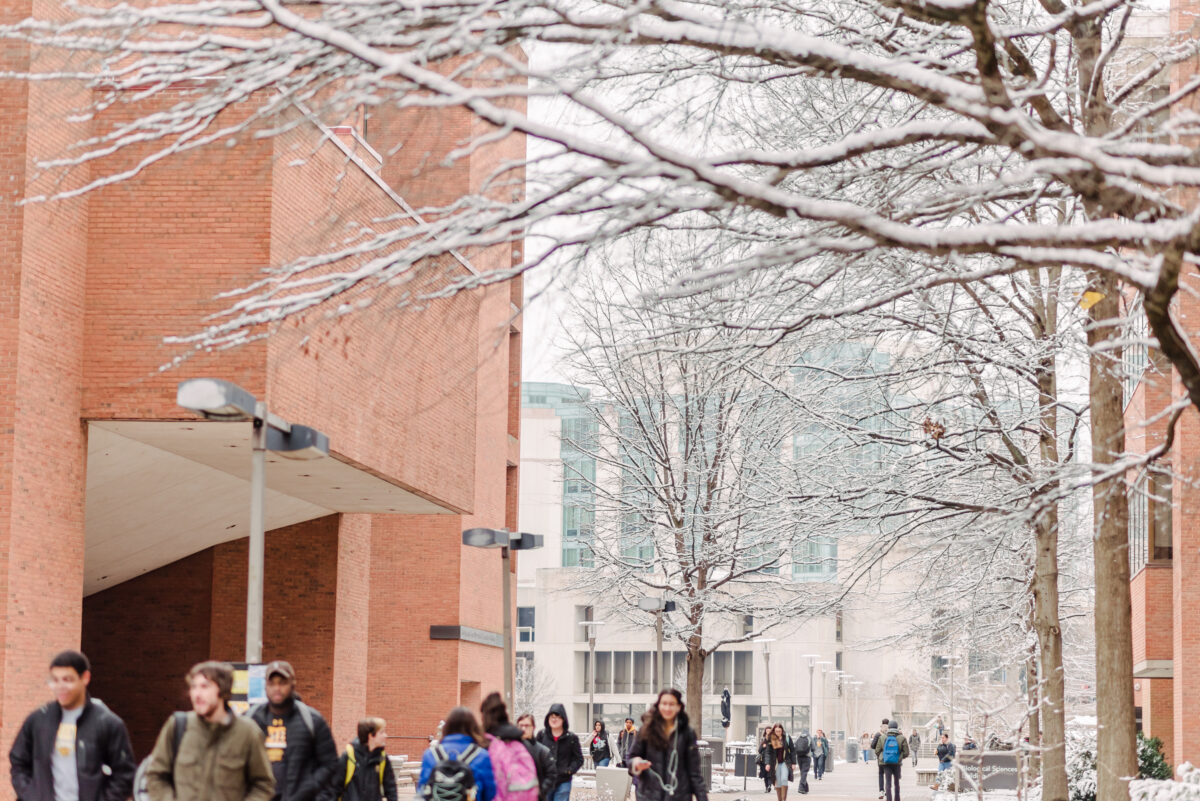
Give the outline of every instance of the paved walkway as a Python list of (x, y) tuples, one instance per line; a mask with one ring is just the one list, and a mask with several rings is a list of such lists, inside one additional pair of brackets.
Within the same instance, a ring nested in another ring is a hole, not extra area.
[[(838, 763), (833, 772), (827, 772), (821, 782), (815, 782), (809, 772), (809, 795), (798, 794), (794, 781), (788, 793), (786, 801), (871, 801), (878, 798), (878, 769), (876, 763), (872, 762), (865, 765), (861, 763)], [(764, 792), (762, 779), (753, 778), (746, 781), (747, 792), (736, 791), (710, 794), (711, 801), (734, 801), (745, 798), (749, 801), (777, 801), (774, 789), (769, 795)], [(903, 766), (901, 785), (901, 801), (929, 801), (932, 792), (926, 787), (917, 787), (916, 774), (910, 763)], [(924, 767), (934, 767), (934, 760), (924, 760)]]

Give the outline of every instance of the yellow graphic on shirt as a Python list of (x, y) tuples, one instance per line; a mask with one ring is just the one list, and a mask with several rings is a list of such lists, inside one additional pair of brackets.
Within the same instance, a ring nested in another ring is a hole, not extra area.
[(57, 753), (64, 757), (68, 757), (74, 754), (77, 729), (77, 724), (73, 722), (61, 722), (57, 731), (55, 746)]
[(267, 728), (265, 744), (270, 762), (279, 762), (283, 760), (287, 744), (286, 727), (282, 718), (275, 717)]

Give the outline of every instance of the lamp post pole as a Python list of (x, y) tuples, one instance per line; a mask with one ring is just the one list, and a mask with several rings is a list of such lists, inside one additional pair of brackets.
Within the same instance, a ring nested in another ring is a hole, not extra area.
[(655, 614), (656, 620), (655, 628), (656, 632), (656, 654), (654, 672), (655, 685), (652, 689), (654, 693), (658, 693), (666, 686), (663, 679), (664, 675), (663, 664), (663, 613), (662, 609), (658, 609)]
[(594, 697), (596, 682), (596, 664), (595, 657), (596, 635), (596, 626), (603, 625), (604, 621), (580, 621), (579, 625), (586, 627), (588, 633), (590, 681), (589, 681), (588, 720), (589, 729), (593, 726), (594, 714)]
[(255, 405), (255, 418), (253, 422), (249, 549), (245, 657), (248, 664), (256, 664), (262, 661), (265, 567), (265, 486), (267, 411), (265, 402), (257, 401)]
[(512, 613), (510, 551), (509, 546), (501, 547), (502, 579), (502, 598), (503, 610), (502, 621), (503, 629), (504, 687), (506, 706), (512, 715), (514, 690), (513, 683), (513, 668), (514, 658)]
[(767, 698), (767, 715), (768, 723), (774, 720), (773, 715), (770, 671), (769, 666), (769, 656), (770, 658), (769, 644), (774, 641), (774, 638), (758, 638), (753, 641), (763, 645), (763, 654), (766, 680)]
[(814, 701), (813, 680), (815, 669), (819, 655), (817, 654), (805, 654), (804, 656), (808, 661), (809, 672), (810, 676), (809, 687), (808, 724), (808, 728), (811, 734), (814, 728)]

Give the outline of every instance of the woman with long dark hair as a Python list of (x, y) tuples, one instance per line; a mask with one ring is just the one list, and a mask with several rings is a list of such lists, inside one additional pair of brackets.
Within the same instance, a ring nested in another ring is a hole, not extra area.
[(637, 793), (639, 801), (687, 801), (693, 797), (698, 801), (708, 801), (708, 790), (701, 773), (696, 733), (689, 727), (681, 692), (672, 688), (660, 692), (654, 704), (643, 716), (641, 730), (629, 754), (629, 772), (639, 778)]
[[(434, 769), (446, 757), (466, 763), (470, 768), (476, 790), (476, 801), (490, 801), (497, 795), (492, 766), (487, 749), (489, 744), (472, 711), (464, 707), (455, 707), (445, 719), (440, 741), (430, 746), (423, 755), (421, 770), (417, 785), (418, 796), (423, 798), (429, 795), (436, 801), (440, 796)], [(429, 791), (424, 790), (431, 780), (435, 782)]]
[(776, 723), (768, 733), (766, 753), (766, 762), (767, 770), (772, 776), (778, 801), (785, 801), (790, 782), (796, 763), (793, 742), (787, 735), (782, 724)]

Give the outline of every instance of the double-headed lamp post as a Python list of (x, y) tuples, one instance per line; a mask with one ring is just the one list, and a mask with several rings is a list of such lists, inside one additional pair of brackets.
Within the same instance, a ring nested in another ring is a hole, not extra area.
[(462, 532), (462, 545), (483, 548), (497, 548), (501, 549), (503, 623), (504, 689), (507, 708), (512, 714), (514, 693), (513, 684), (513, 639), (510, 554), (510, 550), (530, 550), (543, 546), (543, 536), (524, 532), (511, 532), (502, 529), (472, 528)]
[(813, 679), (816, 666), (820, 657), (820, 654), (806, 654), (801, 657), (808, 660), (808, 664), (810, 677), (809, 686), (809, 693), (808, 728), (811, 734), (814, 729), (814, 706)]
[(579, 621), (580, 626), (586, 627), (589, 649), (589, 672), (590, 676), (589, 687), (588, 713), (587, 718), (589, 730), (594, 728), (593, 718), (594, 698), (596, 679), (595, 649), (596, 641), (596, 627), (604, 624), (605, 621)]
[(663, 682), (663, 623), (664, 613), (676, 610), (676, 603), (660, 597), (643, 596), (638, 599), (638, 609), (655, 613), (657, 646), (655, 664), (653, 670), (654, 692), (657, 693), (671, 684)]
[(832, 667), (834, 663), (826, 660), (822, 660), (814, 663), (822, 669), (822, 702), (821, 717), (823, 725), (828, 725), (828, 722), (823, 718), (826, 711), (827, 687), (827, 677), (828, 669)]
[(252, 422), (251, 446), (252, 450), (249, 546), (245, 659), (248, 664), (261, 663), (263, 632), (263, 598), (265, 559), (265, 482), (266, 452), (270, 450), (290, 459), (306, 460), (324, 457), (330, 452), (327, 435), (312, 428), (293, 424), (268, 412), (265, 401), (259, 401), (250, 393), (232, 382), (211, 378), (198, 378), (180, 382), (177, 388), (177, 404), (211, 420), (231, 422)]

